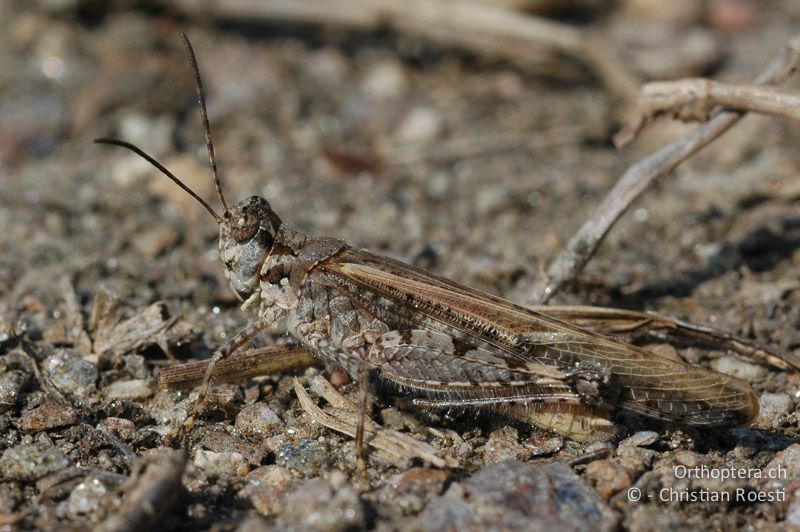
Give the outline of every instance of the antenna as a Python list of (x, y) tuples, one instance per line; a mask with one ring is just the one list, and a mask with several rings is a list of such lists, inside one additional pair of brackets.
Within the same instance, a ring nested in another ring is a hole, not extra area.
[(211, 134), (202, 82), (196, 57), (190, 41), (185, 33), (180, 34), (186, 49), (195, 83), (197, 98), (200, 109), (206, 142), (206, 147), (212, 171), (214, 182), (218, 196), (225, 211), (227, 211), (228, 207), (223, 194), (220, 181)]
[(113, 145), (122, 147), (132, 151), (147, 161), (159, 170), (200, 203), (208, 210), (218, 224), (222, 223), (222, 219), (211, 207), (211, 206), (179, 179), (163, 165), (151, 156), (133, 144), (121, 140), (109, 138), (96, 138), (93, 143)]

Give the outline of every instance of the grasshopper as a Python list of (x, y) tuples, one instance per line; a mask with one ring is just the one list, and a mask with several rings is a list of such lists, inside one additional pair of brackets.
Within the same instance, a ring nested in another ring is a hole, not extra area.
[[(757, 416), (760, 403), (749, 384), (727, 375), (661, 356), (559, 319), (558, 307), (533, 310), (369, 251), (352, 247), (340, 239), (307, 235), (284, 223), (264, 197), (252, 196), (231, 207), (225, 201), (217, 168), (199, 69), (189, 39), (182, 35), (193, 73), (216, 192), (223, 209), (221, 215), (157, 161), (137, 147), (122, 140), (102, 138), (94, 142), (124, 147), (143, 157), (205, 207), (219, 226), (219, 252), (227, 282), (253, 320), (250, 325), (214, 354), (204, 376), (195, 409), (207, 395), (216, 364), (241, 348), (266, 328), (279, 321), (310, 354), (342, 367), (365, 387), (372, 372), (412, 397), (418, 407), (484, 407), (579, 441), (605, 440), (615, 434), (611, 416), (615, 410), (625, 410), (674, 423), (698, 426), (722, 426), (748, 424)], [(363, 424), (359, 424), (358, 445), (363, 439)]]

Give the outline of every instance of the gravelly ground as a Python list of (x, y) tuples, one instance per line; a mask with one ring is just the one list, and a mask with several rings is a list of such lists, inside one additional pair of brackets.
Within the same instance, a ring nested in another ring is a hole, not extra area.
[[(332, 235), (525, 304), (544, 265), (553, 257), (627, 165), (685, 131), (688, 126), (660, 122), (632, 147), (617, 153), (607, 141), (616, 124), (607, 92), (577, 66), (555, 76), (390, 34), (369, 35), (194, 20), (159, 4), (140, 11), (121, 4), (102, 12), (92, 3), (0, 1), (0, 493), (0, 527), (116, 529), (134, 521), (147, 499), (159, 510), (158, 528), (443, 528), (452, 527), (630, 529), (800, 526), (798, 375), (690, 346), (679, 351), (686, 359), (749, 379), (762, 399), (762, 415), (753, 427), (701, 432), (624, 418), (609, 457), (575, 464), (587, 447), (483, 414), (400, 412), (388, 396), (377, 396), (372, 418), (425, 439), (462, 464), (460, 468), (398, 467), (373, 453), (368, 486), (359, 490), (351, 439), (309, 422), (291, 390), (291, 376), (272, 376), (222, 388), (219, 408), (182, 443), (186, 455), (165, 445), (164, 435), (186, 414), (188, 393), (156, 391), (155, 371), (167, 363), (161, 345), (180, 358), (204, 358), (246, 323), (217, 263), (216, 227), (203, 209), (134, 155), (90, 143), (96, 136), (117, 135), (155, 155), (205, 198), (213, 198), (192, 84), (177, 32), (191, 35), (203, 72), (226, 194), (232, 202), (253, 193), (266, 196), (284, 220), (312, 234)], [(640, 201), (613, 231), (579, 279), (555, 301), (644, 309), (729, 331), (790, 352), (800, 350), (800, 187), (795, 124), (751, 116)], [(750, 79), (800, 26), (800, 10), (783, 1), (732, 29), (706, 12), (685, 23), (715, 45), (716, 56), (677, 73), (740, 80)], [(629, 2), (588, 17), (615, 40), (671, 27)], [(785, 471), (780, 479), (679, 479), (680, 466)], [(785, 501), (658, 501), (663, 487), (682, 493), (784, 494)], [(627, 501), (630, 486), (641, 490), (643, 501)], [(321, 369), (296, 372), (308, 384)], [(130, 326), (153, 323), (152, 331), (132, 333)], [(278, 330), (266, 342), (286, 340)]]

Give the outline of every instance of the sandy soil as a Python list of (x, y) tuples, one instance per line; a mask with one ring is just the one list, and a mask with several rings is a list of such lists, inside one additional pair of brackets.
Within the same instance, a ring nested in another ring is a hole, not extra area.
[[(417, 462), (400, 466), (374, 452), (370, 456), (367, 486), (358, 480), (352, 439), (310, 422), (292, 392), (292, 374), (307, 384), (325, 370), (314, 368), (219, 387), (215, 410), (172, 448), (164, 438), (185, 415), (191, 392), (158, 391), (156, 370), (169, 363), (162, 346), (180, 359), (204, 357), (247, 323), (218, 263), (216, 225), (200, 206), (134, 155), (90, 142), (97, 136), (119, 136), (152, 153), (210, 202), (214, 197), (192, 83), (178, 33), (188, 32), (200, 60), (226, 195), (231, 202), (253, 194), (265, 195), (286, 222), (312, 234), (331, 235), (527, 305), (541, 272), (628, 165), (694, 127), (661, 121), (630, 147), (616, 152), (608, 139), (620, 124), (611, 96), (579, 62), (558, 57), (564, 68), (516, 64), (390, 32), (368, 34), (284, 24), (199, 19), (161, 2), (138, 10), (123, 2), (105, 8), (91, 2), (0, 2), (0, 500), (0, 526), (27, 528), (157, 528), (436, 529), (461, 526), (539, 529), (753, 528), (800, 526), (799, 375), (696, 346), (678, 346), (684, 359), (749, 379), (761, 398), (762, 414), (752, 427), (699, 432), (621, 416), (619, 434), (604, 457), (578, 459), (592, 448), (482, 413), (421, 413), (401, 408), (389, 395), (377, 394), (371, 416), (381, 424), (423, 438), (460, 465), (442, 470)], [(791, 352), (800, 351), (800, 192), (797, 124), (750, 116), (639, 201), (616, 227), (582, 274), (553, 301), (641, 309), (715, 327)], [(642, 78), (708, 75), (733, 82), (751, 79), (800, 27), (800, 10), (789, 0), (760, 11), (754, 2), (707, 2), (678, 15), (654, 12), (650, 2), (591, 3), (573, 23), (591, 25), (618, 45)], [(750, 468), (746, 479), (680, 478), (681, 467), (710, 471)], [(660, 500), (665, 489), (697, 498), (680, 502)], [(785, 471), (779, 479), (755, 478), (753, 471)], [(700, 494), (725, 492), (734, 500), (700, 500)], [(358, 387), (346, 384), (340, 391), (356, 399)], [(264, 343), (287, 341), (278, 329)], [(630, 487), (644, 495), (629, 501)]]

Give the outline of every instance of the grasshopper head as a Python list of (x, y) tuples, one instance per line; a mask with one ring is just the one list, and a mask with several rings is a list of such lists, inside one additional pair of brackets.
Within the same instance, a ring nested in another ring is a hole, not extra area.
[(220, 232), (219, 248), (221, 259), (225, 266), (224, 274), (231, 288), (242, 300), (246, 300), (257, 288), (259, 281), (259, 273), (273, 246), (281, 221), (266, 199), (258, 196), (252, 196), (226, 210), (219, 224)]

